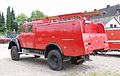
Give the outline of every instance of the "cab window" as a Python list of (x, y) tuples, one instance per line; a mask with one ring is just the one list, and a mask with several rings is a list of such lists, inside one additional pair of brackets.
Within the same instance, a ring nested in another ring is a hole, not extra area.
[(26, 26), (22, 26), (22, 32), (25, 32)]
[(32, 25), (28, 25), (28, 32), (32, 32)]

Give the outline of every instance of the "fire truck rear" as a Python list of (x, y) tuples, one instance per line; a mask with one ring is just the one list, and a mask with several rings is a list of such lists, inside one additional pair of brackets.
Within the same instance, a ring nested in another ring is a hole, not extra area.
[(68, 14), (50, 17), (47, 17), (43, 19), (36, 19), (33, 21), (24, 23), (22, 27), (21, 28), (20, 35), (16, 38), (11, 41), (8, 48), (11, 49), (11, 56), (12, 60), (19, 60), (21, 54), (32, 54), (36, 57), (40, 57), (42, 54), (46, 59), (47, 57), (47, 61), (50, 68), (54, 70), (61, 70), (63, 67), (63, 62), (69, 59), (72, 64), (81, 64), (86, 61), (89, 60), (89, 54), (93, 53), (93, 51), (99, 50), (104, 49), (102, 50), (108, 49), (107, 36), (106, 36), (104, 28), (102, 24), (97, 24), (88, 20), (87, 20), (82, 17), (83, 15), (83, 13), (75, 13), (73, 14)]

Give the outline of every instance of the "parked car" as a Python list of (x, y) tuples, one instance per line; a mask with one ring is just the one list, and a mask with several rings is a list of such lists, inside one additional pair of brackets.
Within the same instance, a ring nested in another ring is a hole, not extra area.
[(8, 43), (10, 40), (10, 38), (4, 37), (0, 37), (0, 44)]

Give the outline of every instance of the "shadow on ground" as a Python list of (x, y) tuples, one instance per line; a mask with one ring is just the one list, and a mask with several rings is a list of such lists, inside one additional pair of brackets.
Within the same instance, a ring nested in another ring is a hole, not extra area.
[[(43, 66), (43, 69), (49, 69), (49, 67), (47, 63), (47, 59), (42, 58), (28, 57), (22, 57), (21, 56), (20, 61), (16, 62), (19, 64), (20, 63), (21, 64), (22, 62), (22, 65), (27, 65), (30, 66), (28, 65), (35, 67), (39, 67)], [(86, 72), (84, 71), (89, 70), (95, 68), (94, 66), (88, 65), (84, 63), (82, 64), (76, 65), (72, 64), (68, 61), (65, 61), (64, 64), (63, 68), (64, 67), (63, 71), (62, 69), (61, 72), (69, 72), (67, 71), (72, 72), (74, 72), (73, 68), (74, 69), (79, 70), (81, 72)]]
[(120, 55), (118, 54), (99, 54), (101, 53), (97, 54), (97, 55), (107, 57), (119, 57), (120, 59)]

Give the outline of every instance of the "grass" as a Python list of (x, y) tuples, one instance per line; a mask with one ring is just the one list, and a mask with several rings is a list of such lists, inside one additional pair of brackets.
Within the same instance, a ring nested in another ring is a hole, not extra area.
[(119, 74), (114, 72), (93, 72), (88, 75), (86, 76), (120, 76), (120, 72)]
[(97, 72), (85, 73), (81, 74), (83, 73), (77, 74), (79, 73), (71, 73), (67, 75), (64, 76), (120, 76), (120, 73), (112, 72), (106, 71), (108, 72)]

